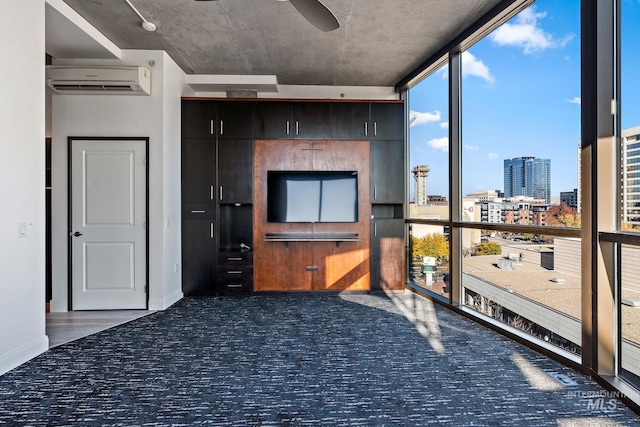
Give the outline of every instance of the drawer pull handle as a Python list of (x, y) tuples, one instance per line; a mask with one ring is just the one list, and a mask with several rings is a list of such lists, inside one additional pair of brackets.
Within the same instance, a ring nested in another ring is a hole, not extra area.
[(192, 210), (189, 212), (196, 214), (203, 214), (207, 212), (204, 210)]
[(227, 271), (227, 274), (242, 274), (242, 271), (237, 271), (233, 270), (235, 271)]
[(230, 261), (242, 261), (242, 257), (228, 257), (227, 260)]
[(228, 284), (227, 287), (230, 288), (238, 288), (242, 287), (242, 284)]
[(319, 269), (319, 267), (317, 266), (307, 266), (306, 269), (308, 271), (318, 271)]

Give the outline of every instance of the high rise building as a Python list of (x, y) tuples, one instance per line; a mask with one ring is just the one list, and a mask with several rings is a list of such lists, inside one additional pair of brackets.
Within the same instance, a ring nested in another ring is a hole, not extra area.
[(418, 165), (411, 170), (414, 175), (414, 192), (415, 204), (419, 206), (427, 205), (428, 201), (427, 190), (427, 178), (429, 170), (430, 170), (428, 166), (424, 165)]
[(622, 221), (630, 224), (634, 226), (640, 226), (640, 126), (622, 130), (621, 135), (622, 138), (621, 151), (622, 180), (621, 197)]
[(533, 157), (520, 157), (504, 160), (504, 195), (506, 198), (519, 196), (533, 197), (535, 199), (543, 199), (549, 204), (551, 200), (550, 175), (550, 160)]

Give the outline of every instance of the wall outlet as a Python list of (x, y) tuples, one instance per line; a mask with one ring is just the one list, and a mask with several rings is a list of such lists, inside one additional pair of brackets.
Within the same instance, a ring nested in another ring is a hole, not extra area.
[(179, 270), (179, 265), (180, 264), (176, 263), (174, 265), (174, 273), (177, 273)]

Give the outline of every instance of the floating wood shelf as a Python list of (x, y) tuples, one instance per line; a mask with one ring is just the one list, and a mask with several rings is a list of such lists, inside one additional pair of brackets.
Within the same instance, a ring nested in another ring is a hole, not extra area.
[(266, 233), (264, 241), (270, 242), (284, 242), (285, 244), (289, 242), (336, 242), (336, 246), (339, 247), (339, 244), (346, 241), (355, 242), (362, 241), (358, 237), (358, 233)]

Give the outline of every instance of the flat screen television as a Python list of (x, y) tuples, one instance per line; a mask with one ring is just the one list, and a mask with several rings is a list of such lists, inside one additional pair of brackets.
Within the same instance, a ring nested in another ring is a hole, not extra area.
[(358, 222), (358, 187), (357, 172), (351, 171), (267, 171), (267, 221), (279, 223), (294, 222), (307, 222), (311, 223), (328, 222)]

